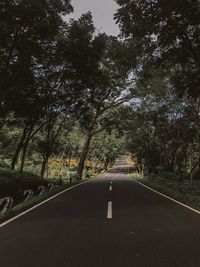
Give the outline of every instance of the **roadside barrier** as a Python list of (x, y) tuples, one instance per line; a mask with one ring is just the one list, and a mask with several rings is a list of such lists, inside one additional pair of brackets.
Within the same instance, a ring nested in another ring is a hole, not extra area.
[[(58, 189), (61, 185), (56, 185), (52, 183), (48, 183), (46, 187), (43, 185), (38, 186), (36, 193), (35, 195), (34, 192), (32, 189), (28, 189), (23, 192), (23, 196), (21, 197), (22, 201), (19, 203), (16, 204), (18, 205), (21, 203), (25, 203), (29, 201), (32, 197), (37, 196), (41, 196), (45, 193), (53, 191), (54, 189)], [(0, 215), (4, 215), (7, 211), (11, 210), (14, 206), (14, 199), (10, 196), (6, 197), (0, 198)]]
[(10, 209), (13, 207), (13, 202), (14, 202), (12, 197), (4, 197), (6, 198), (1, 198), (0, 201), (0, 205), (2, 206), (2, 210), (1, 210), (0, 214), (3, 215)]

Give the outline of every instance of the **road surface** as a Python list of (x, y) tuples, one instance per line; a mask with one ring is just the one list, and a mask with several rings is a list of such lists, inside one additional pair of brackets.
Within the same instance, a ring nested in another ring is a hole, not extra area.
[(7, 267), (177, 267), (200, 267), (200, 215), (149, 190), (131, 180), (128, 175), (128, 165), (124, 162), (119, 162), (112, 172), (104, 177), (78, 186), (64, 193), (6, 225), (0, 228), (0, 267)]

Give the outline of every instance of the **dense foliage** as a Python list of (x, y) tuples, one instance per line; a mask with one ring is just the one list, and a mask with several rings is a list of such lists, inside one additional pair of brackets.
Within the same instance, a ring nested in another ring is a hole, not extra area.
[[(121, 29), (121, 35), (126, 43), (138, 52), (137, 62), (138, 66), (137, 71), (137, 79), (134, 89), (134, 97), (132, 113), (129, 117), (129, 125), (128, 129), (129, 141), (128, 147), (137, 158), (139, 163), (138, 167), (141, 172), (149, 173), (170, 172), (168, 178), (173, 177), (172, 173), (176, 174), (178, 179), (189, 178), (199, 178), (200, 172), (199, 114), (200, 92), (199, 88), (200, 80), (200, 8), (199, 0), (183, 0), (177, 1), (155, 0), (144, 1), (132, 0), (115, 0), (120, 5), (115, 17)], [(133, 65), (135, 65), (135, 59), (132, 59)]]
[[(14, 1), (0, 1), (0, 113), (1, 167), (13, 170), (18, 169), (23, 175), (24, 169), (34, 171), (42, 177), (49, 175), (48, 164), (51, 158), (58, 160), (60, 165), (59, 173), (61, 177), (61, 170), (67, 158), (73, 158), (79, 161), (77, 168), (77, 177), (81, 180), (87, 159), (91, 158), (94, 162), (100, 160), (97, 152), (89, 151), (91, 141), (94, 136), (101, 134), (110, 137), (110, 154), (106, 149), (101, 152), (101, 163), (107, 168), (108, 164), (113, 161), (120, 150), (120, 146), (111, 146), (118, 138), (111, 129), (112, 125), (116, 124), (117, 116), (119, 112), (118, 107), (126, 101), (130, 95), (127, 85), (129, 69), (123, 62), (123, 52), (125, 55), (126, 47), (117, 38), (96, 32), (90, 13), (83, 14), (79, 19), (67, 21), (63, 18), (73, 10), (69, 0), (59, 1)], [(102, 146), (102, 140), (97, 137), (99, 141), (98, 146)], [(39, 163), (40, 171), (36, 170)]]
[[(115, 18), (121, 30), (120, 37), (108, 36), (104, 33), (98, 33), (94, 27), (91, 12), (84, 14), (77, 20), (65, 18), (73, 9), (69, 0), (45, 1), (10, 0), (0, 2), (0, 154), (1, 158), (0, 167), (6, 169), (34, 172), (42, 176), (66, 176), (70, 167), (75, 172), (77, 179), (81, 179), (85, 172), (84, 167), (92, 168), (96, 171), (106, 170), (119, 154), (130, 153), (138, 160), (138, 171), (146, 174), (155, 173), (168, 173), (170, 177), (183, 178), (199, 178), (200, 172), (200, 45), (200, 6), (198, 0), (181, 0), (177, 1), (157, 0), (116, 0), (119, 6)], [(56, 171), (51, 166), (52, 162), (59, 165)]]

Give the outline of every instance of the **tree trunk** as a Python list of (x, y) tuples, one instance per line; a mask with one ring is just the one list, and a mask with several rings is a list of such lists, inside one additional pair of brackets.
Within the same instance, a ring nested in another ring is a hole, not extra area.
[(82, 178), (85, 162), (87, 157), (90, 145), (91, 140), (93, 136), (93, 131), (90, 131), (86, 137), (86, 140), (82, 151), (80, 160), (78, 166), (77, 172), (77, 176), (78, 180), (81, 180)]
[(43, 159), (40, 175), (43, 180), (45, 174), (46, 168), (48, 161), (49, 158), (52, 153), (50, 147), (51, 145), (52, 147), (56, 139), (56, 136), (53, 141), (50, 142), (50, 138), (51, 132), (53, 128), (53, 124), (51, 122), (48, 126), (48, 128), (46, 138), (46, 150), (45, 150), (43, 155)]
[(98, 109), (95, 115), (94, 119), (90, 128), (86, 137), (85, 143), (81, 154), (80, 160), (78, 165), (77, 174), (77, 179), (80, 180), (82, 179), (83, 172), (85, 163), (88, 153), (90, 145), (90, 143), (95, 132), (94, 132), (98, 116), (99, 116), (100, 112), (100, 110)]
[(60, 159), (59, 173), (59, 178), (63, 169), (64, 158), (66, 151), (67, 145), (65, 145), (65, 146)]
[(102, 159), (102, 156), (99, 156), (97, 159), (96, 164), (95, 162), (94, 169), (96, 169), (97, 168), (99, 163)]
[(33, 128), (33, 126), (30, 127), (32, 128), (30, 128), (25, 142), (23, 146), (23, 150), (21, 163), (20, 172), (23, 173), (24, 166), (25, 162), (26, 156), (28, 145), (31, 139), (30, 138)]
[(71, 150), (68, 155), (68, 162), (70, 168), (71, 160)]
[(45, 173), (48, 160), (49, 157), (47, 156), (46, 155), (43, 159), (41, 170), (40, 175), (40, 176), (43, 180)]
[(27, 126), (25, 126), (23, 132), (23, 133), (17, 146), (16, 150), (12, 159), (11, 166), (11, 170), (14, 170), (16, 165), (18, 161), (19, 155), (23, 147), (24, 142), (27, 134)]
[(106, 159), (104, 162), (104, 167), (105, 171), (107, 171), (109, 162), (109, 158), (107, 156)]
[(44, 151), (43, 158), (43, 160), (41, 170), (40, 176), (43, 180), (45, 174), (46, 168), (46, 166), (48, 162), (48, 160), (51, 154), (50, 149), (50, 145), (54, 145), (52, 144), (50, 144), (50, 133), (52, 129), (52, 125), (49, 125), (47, 134), (46, 138), (46, 142), (47, 148), (46, 146), (46, 151)]

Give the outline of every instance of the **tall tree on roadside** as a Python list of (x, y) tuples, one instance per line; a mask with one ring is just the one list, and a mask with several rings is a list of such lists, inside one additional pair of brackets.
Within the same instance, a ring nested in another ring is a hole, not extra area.
[(46, 50), (49, 49), (49, 44), (53, 42), (63, 22), (61, 15), (65, 15), (72, 11), (72, 7), (70, 4), (70, 0), (47, 1), (21, 0), (11, 0), (7, 1), (0, 1), (0, 117), (4, 116), (15, 107), (15, 103), (20, 101), (22, 106), (27, 98), (28, 94), (30, 99), (32, 94), (33, 96), (35, 91), (34, 78), (35, 73), (33, 71), (39, 62), (40, 55)]
[(129, 43), (130, 41), (136, 46), (141, 46), (141, 53), (137, 55), (142, 59), (142, 65), (150, 61), (155, 62), (161, 66), (162, 64), (167, 65), (171, 68), (173, 74), (172, 81), (175, 86), (175, 89), (178, 95), (183, 95), (185, 92), (195, 98), (199, 97), (200, 69), (200, 6), (198, 0), (184, 0), (172, 1), (162, 0), (156, 1), (152, 0), (148, 1), (126, 0), (116, 0), (120, 7), (115, 16), (116, 20), (120, 26), (122, 35), (124, 35)]
[[(76, 115), (85, 131), (85, 142), (79, 163), (77, 173), (78, 179), (81, 179), (91, 140), (94, 135), (99, 131), (103, 131), (109, 122), (109, 118), (106, 118), (106, 112), (111, 109), (121, 104), (126, 101), (130, 95), (128, 84), (127, 84), (129, 69), (123, 62), (124, 59), (127, 55), (127, 50), (120, 41), (113, 37), (109, 37), (104, 34), (96, 35), (92, 20), (92, 15), (89, 13), (82, 16), (78, 21), (74, 21), (69, 31), (68, 35), (71, 41), (74, 45), (72, 50), (65, 50), (69, 53), (65, 56), (69, 58), (72, 63), (72, 70), (75, 65), (75, 70), (74, 74), (76, 82), (74, 85), (79, 89), (80, 93), (77, 103), (77, 108)], [(81, 48), (79, 47), (84, 47), (84, 54)]]

